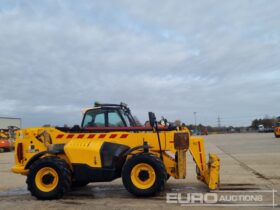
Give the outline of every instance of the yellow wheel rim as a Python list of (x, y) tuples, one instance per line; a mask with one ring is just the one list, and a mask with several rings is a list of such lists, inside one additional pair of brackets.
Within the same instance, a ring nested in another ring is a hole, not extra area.
[(151, 187), (152, 187), (155, 182), (156, 178), (156, 174), (155, 171), (151, 165), (145, 163), (141, 163), (134, 166), (131, 172), (131, 178), (133, 185), (140, 189), (147, 189)]
[(37, 173), (35, 177), (35, 182), (38, 189), (44, 192), (49, 192), (53, 190), (57, 187), (59, 179), (58, 175), (55, 169), (54, 169), (50, 167), (43, 167), (45, 168), (41, 168)]

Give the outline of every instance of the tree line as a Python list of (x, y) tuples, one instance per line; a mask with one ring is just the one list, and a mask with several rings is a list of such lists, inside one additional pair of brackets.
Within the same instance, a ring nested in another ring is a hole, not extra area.
[(274, 118), (270, 118), (258, 119), (254, 119), (252, 122), (251, 126), (253, 129), (257, 129), (259, 125), (263, 125), (266, 128), (271, 128), (276, 125), (276, 123), (280, 121), (280, 117), (275, 118), (274, 116)]

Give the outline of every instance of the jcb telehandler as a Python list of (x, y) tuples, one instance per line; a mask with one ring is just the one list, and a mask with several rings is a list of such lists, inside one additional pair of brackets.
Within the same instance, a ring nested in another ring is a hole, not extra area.
[(106, 182), (121, 177), (125, 188), (131, 193), (137, 196), (153, 196), (164, 188), (167, 179), (171, 176), (177, 179), (184, 179), (186, 175), (186, 151), (189, 150), (197, 166), (197, 178), (207, 184), (210, 189), (216, 189), (219, 184), (219, 157), (210, 153), (208, 165), (206, 161), (203, 139), (202, 137), (192, 136), (186, 127), (166, 126), (160, 126), (153, 113), (149, 111), (149, 118), (150, 126), (144, 127), (137, 125), (129, 109), (124, 103), (119, 104), (95, 104), (94, 108), (86, 109), (81, 126), (76, 126), (72, 128), (58, 127), (46, 127), (22, 129), (17, 132), (15, 148), (15, 164), (12, 168), (12, 172), (27, 175), (28, 190), (39, 199), (55, 199), (59, 198), (72, 187), (79, 186), (84, 186), (91, 182)]

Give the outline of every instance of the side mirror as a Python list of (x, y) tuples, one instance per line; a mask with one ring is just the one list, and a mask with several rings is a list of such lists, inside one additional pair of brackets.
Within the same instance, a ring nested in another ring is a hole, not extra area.
[(149, 116), (149, 120), (151, 127), (154, 127), (156, 122), (156, 118), (154, 113), (153, 112), (149, 112), (148, 114)]

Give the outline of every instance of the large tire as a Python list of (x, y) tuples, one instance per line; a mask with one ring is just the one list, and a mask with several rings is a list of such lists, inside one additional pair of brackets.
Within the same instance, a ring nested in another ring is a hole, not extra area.
[(61, 198), (65, 192), (69, 190), (71, 186), (71, 172), (69, 167), (67, 163), (63, 160), (59, 158), (55, 157), (47, 157), (36, 160), (31, 166), (28, 173), (26, 182), (28, 186), (28, 190), (32, 193), (30, 194), (36, 197), (36, 198), (44, 200), (57, 199)]
[(165, 184), (167, 177), (167, 173), (164, 165), (161, 159), (152, 154), (148, 153), (139, 153), (127, 160), (123, 167), (122, 172), (122, 180), (125, 187), (128, 191), (134, 195), (141, 197), (155, 196), (159, 192), (164, 189)]

